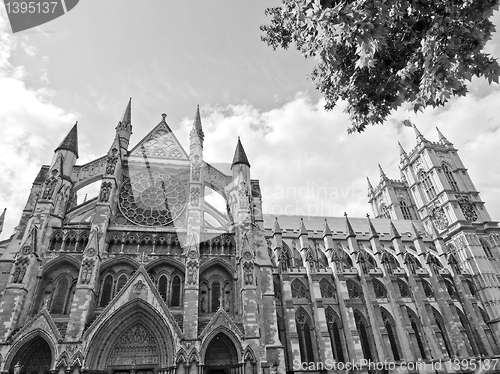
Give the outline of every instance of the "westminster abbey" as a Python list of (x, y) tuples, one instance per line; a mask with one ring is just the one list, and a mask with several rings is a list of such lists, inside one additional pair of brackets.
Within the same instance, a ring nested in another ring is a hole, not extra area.
[[(84, 165), (79, 165), (77, 124), (56, 148), (51, 164), (41, 166), (14, 234), (0, 244), (0, 372), (16, 374), (225, 374), (348, 373), (349, 364), (356, 365), (354, 373), (394, 372), (403, 373), (472, 372), (473, 364), (487, 372), (496, 372), (490, 360), (500, 354), (500, 227), (491, 218), (453, 144), (437, 130), (437, 141), (428, 141), (415, 127), (416, 145), (408, 154), (401, 146), (400, 157), (401, 180), (389, 179), (381, 168), (379, 183), (368, 183), (368, 198), (374, 213), (372, 217), (307, 217), (263, 214), (258, 171), (253, 169), (238, 138), (230, 173), (220, 171), (203, 158), (204, 131), (198, 109), (190, 134), (188, 150), (183, 149), (164, 118), (135, 146), (129, 145), (132, 128), (130, 101), (106, 154)], [(98, 196), (82, 202), (76, 195), (93, 182), (100, 185)], [(217, 209), (205, 199), (207, 189), (222, 196), (227, 207)], [(392, 369), (375, 369), (370, 363), (392, 363)], [(422, 364), (410, 371), (408, 363)]]

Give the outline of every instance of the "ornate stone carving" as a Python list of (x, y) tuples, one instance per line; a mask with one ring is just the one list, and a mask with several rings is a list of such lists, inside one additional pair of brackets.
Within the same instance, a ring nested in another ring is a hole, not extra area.
[(187, 193), (183, 182), (176, 177), (166, 173), (155, 170), (150, 173), (144, 172), (132, 175), (130, 178), (125, 178), (119, 194), (119, 208), (123, 215), (132, 223), (143, 226), (166, 226), (182, 215), (187, 203)]
[(106, 174), (110, 175), (114, 174), (116, 166), (116, 164), (118, 160), (118, 153), (117, 155), (118, 150), (115, 148), (113, 148), (107, 158), (106, 173)]
[(198, 264), (196, 261), (192, 260), (187, 263), (187, 280), (189, 285), (196, 285), (197, 281), (197, 270)]
[(146, 288), (146, 287), (145, 283), (141, 280), (138, 280), (132, 287), (132, 291), (135, 293), (139, 294), (140, 292)]
[(27, 267), (29, 263), (30, 262), (29, 257), (21, 257), (16, 260), (15, 264), (15, 268), (12, 280), (13, 283), (22, 283), (27, 270)]
[(465, 218), (469, 221), (473, 222), (477, 220), (477, 214), (474, 208), (474, 207), (466, 196), (460, 196), (458, 200), (459, 205)]
[(192, 164), (191, 168), (191, 172), (192, 180), (194, 181), (198, 181), (200, 180), (201, 168), (201, 164), (199, 161), (200, 156), (196, 155), (194, 157), (195, 161)]
[(240, 184), (238, 190), (240, 208), (243, 209), (249, 209), (250, 197), (249, 189), (245, 182), (240, 182)]
[(160, 360), (158, 349), (158, 343), (149, 329), (141, 325), (137, 325), (127, 330), (117, 341), (107, 361), (107, 365), (125, 365), (129, 366), (151, 364), (158, 364)]
[(91, 247), (89, 248), (88, 248), (86, 252), (86, 256), (90, 257), (94, 257), (96, 253), (97, 253), (95, 248)]
[(433, 221), (435, 225), (439, 230), (443, 230), (447, 228), (448, 224), (449, 223), (445, 213), (442, 207), (437, 207), (432, 210)]
[(48, 177), (44, 183), (45, 184), (44, 189), (42, 195), (42, 199), (44, 199), (51, 200), (53, 196), (56, 185), (58, 180), (56, 176), (57, 176), (58, 171), (56, 170), (52, 170), (52, 176)]
[(100, 198), (100, 202), (108, 202), (110, 195), (112, 187), (112, 183), (110, 182), (103, 182), (101, 186)]
[(190, 201), (192, 206), (197, 206), (199, 205), (200, 189), (199, 187), (192, 187), (191, 190), (191, 197)]
[(250, 262), (246, 262), (243, 264), (244, 276), (244, 281), (245, 285), (249, 285), (253, 284), (253, 264)]
[(83, 284), (89, 284), (91, 280), (93, 271), (94, 261), (91, 259), (86, 259), (82, 262), (82, 266), (80, 282)]

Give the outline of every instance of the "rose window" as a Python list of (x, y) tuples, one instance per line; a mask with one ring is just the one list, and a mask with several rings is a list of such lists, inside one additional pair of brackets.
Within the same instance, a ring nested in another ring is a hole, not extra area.
[(143, 226), (164, 226), (171, 223), (183, 213), (187, 203), (187, 197), (186, 190), (182, 182), (173, 176), (156, 171), (151, 172), (145, 172), (125, 179), (119, 195), (119, 205), (121, 213), (131, 222)]

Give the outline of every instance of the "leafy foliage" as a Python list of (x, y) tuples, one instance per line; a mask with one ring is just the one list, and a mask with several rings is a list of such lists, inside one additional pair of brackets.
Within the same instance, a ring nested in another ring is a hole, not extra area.
[(317, 87), (326, 97), (326, 110), (331, 110), (340, 99), (347, 102), (346, 110), (352, 122), (348, 132), (362, 132), (368, 124), (381, 124), (393, 110), (408, 102), (415, 112), (429, 106), (434, 107), (444, 105), (452, 96), (463, 96), (467, 93), (466, 83), (474, 76), (487, 78), (489, 82), (498, 82), (500, 67), (495, 59), (481, 51), (495, 30), (490, 18), (498, 5), (498, 0), (282, 0), (282, 7), (267, 8), (265, 14), (270, 17), (270, 24), (260, 27), (265, 34), (261, 39), (274, 49), (281, 48), (287, 49), (293, 44), (306, 57), (315, 57), (319, 61), (310, 75)]

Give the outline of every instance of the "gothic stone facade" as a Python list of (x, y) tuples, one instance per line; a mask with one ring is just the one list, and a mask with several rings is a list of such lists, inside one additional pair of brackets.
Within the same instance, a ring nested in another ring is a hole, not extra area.
[[(429, 142), (417, 131), (417, 146), (409, 155), (401, 148), (402, 180), (390, 180), (381, 169), (380, 183), (374, 188), (369, 183), (369, 198), (375, 218), (269, 216), (262, 214), (259, 181), (250, 178), (250, 165), (239, 139), (229, 176), (203, 160), (204, 135), (198, 110), (190, 136), (190, 150), (184, 151), (164, 119), (136, 147), (128, 149), (132, 129), (130, 102), (107, 154), (82, 166), (77, 165), (78, 145), (76, 125), (56, 150), (51, 165), (43, 166), (34, 181), (21, 221), (12, 238), (1, 243), (0, 271), (0, 371), (19, 373), (221, 374), (263, 374), (341, 369), (340, 363), (383, 362), (398, 363), (397, 372), (426, 372), (426, 366), (404, 371), (402, 362), (447, 362), (441, 372), (458, 372), (453, 360), (466, 357), (471, 362), (498, 355), (500, 338), (499, 226), (492, 222), (453, 145), (440, 134), (439, 142)], [(98, 197), (77, 205), (76, 192), (94, 182), (101, 183)], [(204, 200), (207, 187), (224, 197), (228, 211), (221, 212)], [(356, 372), (367, 372), (374, 368), (363, 366)], [(326, 364), (323, 368), (301, 362)]]

